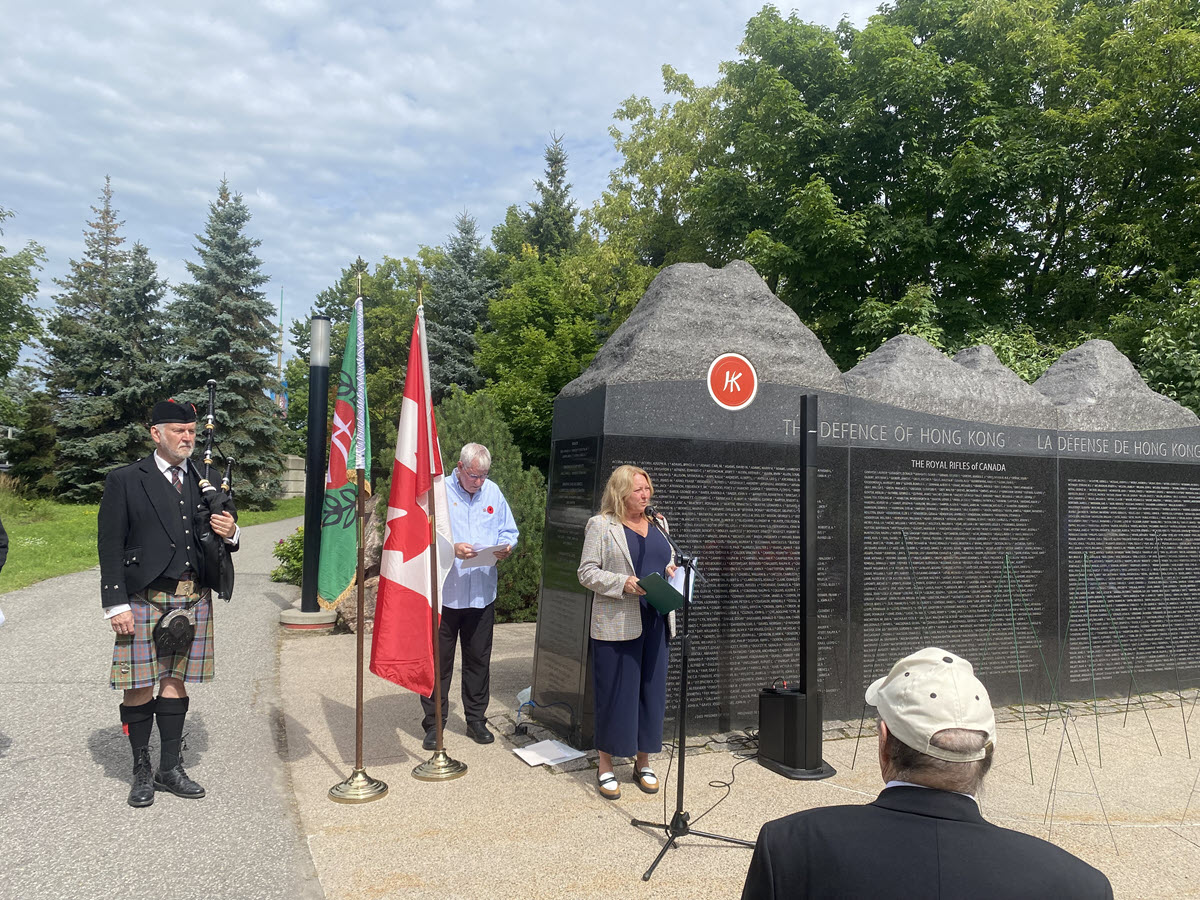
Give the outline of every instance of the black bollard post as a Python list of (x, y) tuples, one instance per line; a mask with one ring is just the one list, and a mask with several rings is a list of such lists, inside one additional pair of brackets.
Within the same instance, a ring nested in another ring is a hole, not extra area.
[(320, 527), (326, 475), (327, 413), (330, 353), (330, 318), (315, 314), (311, 319), (309, 397), (306, 462), (304, 532), (304, 551), (302, 575), (301, 613), (315, 613), (319, 611), (317, 596), (317, 581), (320, 547)]

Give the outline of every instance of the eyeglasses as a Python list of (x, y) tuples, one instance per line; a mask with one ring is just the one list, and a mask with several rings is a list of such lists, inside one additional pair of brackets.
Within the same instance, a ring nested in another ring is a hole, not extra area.
[(488, 476), (488, 471), (481, 474), (474, 474), (469, 472), (464, 469), (461, 469), (463, 476), (474, 481), (484, 481)]

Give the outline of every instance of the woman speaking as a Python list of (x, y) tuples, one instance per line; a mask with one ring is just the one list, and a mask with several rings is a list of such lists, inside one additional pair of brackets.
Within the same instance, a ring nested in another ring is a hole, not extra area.
[[(594, 592), (590, 626), (593, 678), (595, 747), (599, 750), (598, 792), (607, 799), (619, 799), (621, 791), (613, 770), (612, 756), (635, 757), (633, 780), (644, 793), (658, 792), (658, 780), (649, 765), (648, 755), (661, 751), (666, 698), (667, 636), (674, 633), (674, 613), (664, 616), (646, 602), (637, 580), (656, 572), (669, 577), (675, 571), (670, 543), (650, 522), (645, 511), (655, 490), (647, 473), (634, 465), (621, 465), (611, 475), (604, 490), (600, 514), (588, 520), (578, 576), (581, 585)], [(665, 528), (661, 515), (657, 521)]]

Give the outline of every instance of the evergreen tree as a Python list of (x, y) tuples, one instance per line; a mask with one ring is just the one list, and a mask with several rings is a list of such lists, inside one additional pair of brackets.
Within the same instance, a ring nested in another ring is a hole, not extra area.
[(104, 383), (105, 401), (96, 405), (96, 414), (112, 422), (112, 430), (97, 437), (96, 443), (102, 460), (108, 459), (113, 467), (138, 458), (152, 450), (147, 428), (149, 412), (164, 392), (166, 370), (162, 309), (168, 282), (158, 277), (157, 267), (145, 246), (136, 241), (124, 262), (112, 303), (98, 321), (100, 343), (97, 349), (109, 361)]
[(469, 393), (483, 385), (483, 379), (473, 358), (477, 349), (475, 334), (486, 315), (488, 303), (496, 284), (484, 275), (481, 245), (474, 218), (462, 212), (455, 221), (455, 229), (441, 258), (430, 271), (430, 295), (426, 305), (431, 388), (435, 404), (441, 401), (453, 383)]
[(234, 482), (240, 505), (252, 507), (267, 506), (279, 490), (282, 462), (280, 451), (281, 424), (278, 411), (265, 392), (279, 387), (275, 373), (276, 331), (272, 319), (275, 311), (259, 288), (269, 280), (260, 270), (261, 262), (254, 252), (261, 242), (244, 234), (251, 215), (240, 194), (231, 194), (227, 181), (221, 180), (216, 201), (211, 204), (204, 234), (197, 234), (199, 262), (186, 263), (192, 281), (177, 288), (178, 299), (170, 307), (170, 326), (174, 334), (177, 357), (171, 380), (176, 397), (193, 402), (203, 416), (207, 395), (205, 385), (209, 378), (217, 380), (217, 441), (224, 454), (236, 458)]
[(57, 492), (56, 461), (57, 435), (52, 416), (51, 396), (44, 392), (36, 392), (29, 397), (23, 408), (23, 420), (12, 438), (4, 441), (4, 449), (10, 468), (8, 474), (19, 483), (22, 495), (37, 497), (47, 497)]
[(141, 246), (133, 255), (122, 249), (121, 224), (113, 207), (111, 181), (106, 177), (99, 207), (92, 207), (96, 217), (84, 232), (85, 254), (81, 261), (70, 260), (70, 275), (55, 282), (64, 290), (55, 297), (56, 306), (44, 343), (47, 387), (53, 401), (53, 420), (57, 433), (56, 487), (60, 497), (75, 502), (97, 502), (102, 492), (105, 474), (144, 453), (149, 444), (145, 431), (146, 402), (155, 387), (157, 369), (162, 363), (162, 346), (152, 342), (157, 305), (164, 286), (155, 276), (154, 266)]
[(145, 246), (136, 242), (131, 250), (122, 256), (111, 291), (92, 321), (83, 325), (91, 358), (93, 373), (89, 392), (60, 397), (59, 412), (58, 485), (63, 497), (83, 502), (98, 501), (106, 472), (146, 455), (153, 447), (147, 431), (147, 415), (162, 391), (164, 380), (164, 351), (161, 320), (161, 305), (167, 282), (157, 277), (157, 269)]
[(557, 256), (573, 247), (578, 235), (575, 224), (576, 206), (570, 195), (571, 185), (566, 182), (567, 158), (562, 136), (552, 134), (552, 143), (545, 149), (546, 179), (534, 182), (541, 199), (529, 203), (531, 213), (527, 225), (529, 240), (542, 256)]

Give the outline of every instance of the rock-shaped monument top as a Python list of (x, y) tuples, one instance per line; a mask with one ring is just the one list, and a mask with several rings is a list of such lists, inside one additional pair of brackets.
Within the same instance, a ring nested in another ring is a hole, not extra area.
[(1195, 413), (1149, 388), (1132, 364), (1110, 341), (1091, 340), (1063, 354), (1037, 381), (1034, 387), (1049, 399), (1057, 409), (1060, 429), (1081, 431), (1122, 430), (1145, 430), (1192, 427), (1200, 423)]
[(887, 341), (846, 374), (845, 379), (850, 394), (913, 411), (990, 424), (1008, 424), (1035, 427), (1054, 427), (1056, 423), (1053, 407), (1046, 399), (1000, 362), (989, 347), (978, 347), (962, 351), (953, 361), (922, 338), (911, 335), (899, 335)]
[(719, 270), (697, 263), (675, 264), (661, 271), (631, 314), (599, 352), (588, 370), (561, 390), (561, 397), (579, 396), (602, 384), (675, 381), (704, 381), (711, 361), (720, 353), (737, 352), (752, 361), (763, 383), (787, 384), (840, 393), (844, 391), (841, 373), (814, 334), (801, 322), (795, 312), (772, 293), (751, 265), (735, 260)]

